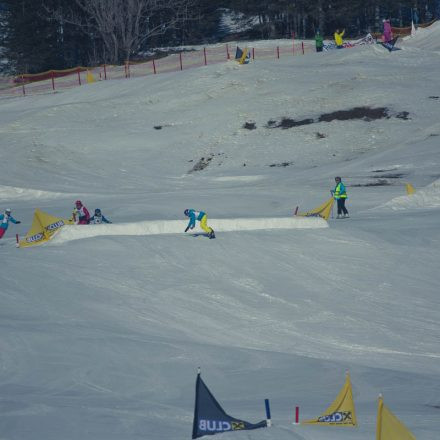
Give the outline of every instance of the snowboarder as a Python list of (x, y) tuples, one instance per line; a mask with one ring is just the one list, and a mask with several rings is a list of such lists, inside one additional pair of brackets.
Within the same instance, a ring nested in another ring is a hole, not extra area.
[(88, 224), (90, 220), (90, 216), (89, 212), (85, 206), (84, 206), (80, 200), (77, 200), (75, 203), (77, 219), (77, 224), (81, 225)]
[(19, 224), (22, 222), (13, 218), (11, 214), (11, 209), (7, 208), (4, 213), (5, 214), (0, 214), (0, 239), (3, 237), (7, 230), (9, 225), (9, 221), (15, 224)]
[(334, 34), (334, 38), (336, 45), (338, 49), (342, 49), (344, 47), (343, 44), (343, 37), (345, 33), (345, 28), (341, 33), (338, 28)]
[(323, 50), (323, 36), (321, 35), (319, 30), (317, 30), (315, 37), (316, 52), (322, 52)]
[(207, 216), (205, 212), (201, 211), (196, 211), (193, 209), (185, 209), (184, 214), (190, 218), (188, 225), (185, 230), (186, 233), (190, 229), (194, 229), (197, 219), (200, 223), (200, 226), (207, 234), (210, 239), (215, 238), (215, 234), (213, 229), (207, 225)]
[(100, 224), (105, 223), (109, 224), (113, 222), (110, 221), (104, 216), (99, 208), (97, 208), (96, 210), (95, 208), (94, 215), (90, 218), (89, 223), (92, 224)]
[(337, 202), (337, 219), (344, 218), (349, 218), (349, 214), (345, 206), (345, 202), (347, 198), (347, 195), (345, 186), (342, 182), (340, 177), (335, 177), (336, 186), (335, 186), (334, 190), (330, 190), (332, 195)]
[(392, 41), (393, 37), (392, 32), (390, 21), (389, 19), (384, 19), (383, 22), (383, 41), (384, 43), (388, 43)]

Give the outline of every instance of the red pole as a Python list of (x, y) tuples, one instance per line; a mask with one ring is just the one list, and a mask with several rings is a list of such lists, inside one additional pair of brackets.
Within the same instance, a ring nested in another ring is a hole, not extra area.
[(227, 59), (228, 61), (230, 58), (229, 47), (227, 43), (226, 45)]
[(206, 67), (207, 63), (207, 58), (206, 49), (204, 46), (204, 64)]
[(107, 80), (106, 69), (106, 64), (104, 64), (104, 79)]
[(304, 53), (304, 42), (302, 42), (302, 53), (304, 56), (305, 51)]
[(295, 411), (295, 423), (298, 424), (299, 424), (299, 408), (300, 407), (296, 406)]
[(130, 66), (130, 62), (128, 60), (127, 62), (127, 66), (128, 78), (131, 78)]
[(17, 233), (16, 236), (16, 247), (19, 247), (19, 237)]
[(55, 74), (53, 70), (51, 73), (52, 87), (54, 91), (55, 89), (55, 83), (54, 78)]
[(294, 57), (295, 51), (295, 32), (292, 32), (292, 53)]
[(252, 59), (255, 60), (255, 49), (253, 46), (252, 51)]
[(158, 73), (156, 71), (155, 61), (153, 58), (152, 62), (153, 66), (153, 70), (154, 74)]
[(22, 88), (23, 94), (25, 97), (26, 92), (25, 94), (25, 86), (24, 79), (24, 75), (21, 76), (22, 80)]
[(78, 78), (79, 86), (81, 86), (80, 70), (80, 69), (78, 66), (77, 75), (78, 73)]
[(180, 66), (180, 70), (183, 70), (182, 56), (182, 52), (180, 52), (179, 55)]
[(127, 78), (127, 63), (125, 60), (124, 70), (125, 74), (125, 78)]
[(278, 47), (277, 45), (277, 57), (279, 60), (280, 56), (279, 45)]

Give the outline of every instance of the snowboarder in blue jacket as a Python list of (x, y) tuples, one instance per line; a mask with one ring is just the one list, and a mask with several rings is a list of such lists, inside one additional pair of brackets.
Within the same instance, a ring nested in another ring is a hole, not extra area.
[(9, 225), (9, 221), (15, 224), (20, 224), (21, 222), (17, 220), (14, 219), (11, 214), (11, 209), (9, 208), (7, 209), (6, 209), (4, 214), (0, 214), (0, 239), (3, 237)]
[(207, 216), (205, 212), (201, 211), (196, 211), (193, 209), (185, 209), (184, 214), (190, 218), (188, 225), (185, 230), (186, 233), (190, 229), (194, 228), (196, 224), (196, 220), (200, 221), (200, 226), (207, 234), (209, 238), (215, 238), (214, 230), (207, 225)]
[(106, 224), (113, 223), (110, 221), (104, 216), (99, 208), (96, 208), (94, 214), (91, 218), (90, 217), (89, 224), (97, 224), (108, 223)]

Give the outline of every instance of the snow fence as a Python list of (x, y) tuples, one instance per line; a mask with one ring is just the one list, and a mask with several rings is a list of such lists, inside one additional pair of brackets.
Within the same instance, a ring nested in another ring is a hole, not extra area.
[[(64, 226), (51, 241), (52, 244), (60, 244), (74, 240), (82, 239), (100, 236), (136, 236), (170, 234), (176, 234), (183, 233), (188, 223), (188, 220), (157, 220), (155, 221), (147, 221), (132, 223), (87, 225)], [(317, 217), (291, 217), (287, 218), (248, 218), (226, 219), (208, 219), (208, 224), (217, 232), (245, 231), (280, 229), (309, 229), (324, 228), (328, 227), (328, 223), (324, 219)], [(189, 233), (204, 233), (198, 226)]]

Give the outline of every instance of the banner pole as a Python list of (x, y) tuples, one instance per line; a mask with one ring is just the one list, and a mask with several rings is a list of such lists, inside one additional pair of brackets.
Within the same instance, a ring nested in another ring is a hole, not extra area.
[(296, 406), (295, 409), (295, 423), (293, 424), (297, 424), (295, 425), (299, 424), (299, 406)]
[(18, 249), (19, 245), (19, 236), (20, 235), (16, 234), (16, 246)]
[(266, 418), (267, 420), (267, 427), (271, 427), (272, 426), (271, 417), (270, 408), (269, 399), (265, 399)]

